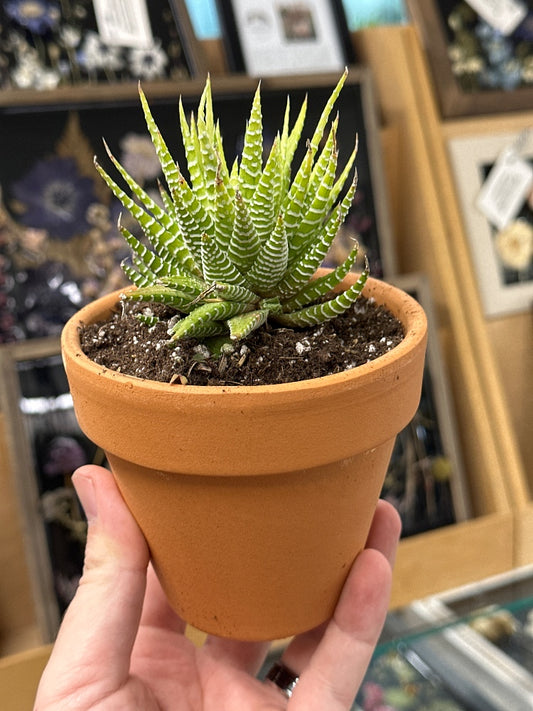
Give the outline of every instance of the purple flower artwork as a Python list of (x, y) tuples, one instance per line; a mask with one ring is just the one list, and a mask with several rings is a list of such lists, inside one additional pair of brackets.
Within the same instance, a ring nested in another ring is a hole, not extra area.
[(28, 174), (12, 185), (15, 202), (21, 206), (20, 222), (25, 226), (39, 230), (45, 230), (61, 240), (68, 240), (77, 233), (85, 232), (89, 227), (87, 216), (90, 205), (96, 202), (93, 180), (79, 174), (74, 158), (54, 157), (48, 160), (37, 161)]
[[(4, 155), (15, 155), (17, 160), (3, 162), (0, 169), (0, 343), (58, 335), (67, 319), (85, 303), (100, 295), (124, 286), (126, 282), (120, 264), (129, 251), (117, 227), (118, 218), (123, 210), (119, 202), (114, 199), (94, 169), (93, 156), (103, 151), (100, 139), (106, 128), (95, 128), (93, 138), (91, 121), (106, 121), (107, 111), (71, 111), (57, 110), (40, 116), (29, 113), (11, 117), (4, 115)], [(140, 127), (117, 136), (114, 144), (119, 156), (136, 180), (158, 200), (157, 183), (160, 173), (152, 144)], [(135, 230), (127, 213), (120, 218), (130, 230)], [(49, 126), (49, 132), (39, 130), (42, 120)]]
[(60, 7), (55, 3), (44, 0), (10, 0), (4, 4), (5, 12), (8, 17), (32, 33), (42, 35), (58, 26), (60, 19)]

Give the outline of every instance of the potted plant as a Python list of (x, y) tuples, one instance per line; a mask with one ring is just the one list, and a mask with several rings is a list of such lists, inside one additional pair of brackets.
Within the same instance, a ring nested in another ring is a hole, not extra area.
[[(104, 449), (121, 491), (148, 542), (154, 565), (171, 604), (191, 625), (218, 635), (250, 640), (282, 638), (315, 626), (330, 617), (351, 564), (364, 545), (396, 437), (416, 412), (420, 395), (426, 337), (426, 317), (417, 302), (397, 288), (369, 277), (367, 265), (359, 276), (351, 272), (358, 246), (337, 269), (326, 271), (318, 269), (354, 199), (356, 178), (341, 196), (355, 159), (356, 149), (338, 175), (335, 119), (325, 137), (328, 118), (345, 79), (344, 73), (329, 99), (294, 177), (290, 168), (304, 125), (305, 101), (291, 129), (288, 114), (263, 166), (261, 91), (255, 93), (241, 157), (229, 169), (224, 155), (220, 128), (214, 120), (209, 79), (200, 100), (197, 115), (188, 121), (180, 104), (181, 132), (188, 165), (188, 180), (170, 155), (141, 90), (140, 95), (146, 121), (166, 179), (166, 188), (161, 187), (162, 206), (153, 201), (110, 154), (129, 191), (125, 192), (98, 163), (97, 170), (144, 231), (145, 241), (119, 227), (132, 250), (132, 262), (122, 265), (134, 287), (102, 297), (82, 309), (64, 326), (62, 351), (77, 418), (85, 434)], [(243, 361), (253, 335), (301, 332), (302, 338), (349, 315), (361, 293), (367, 304), (375, 304), (402, 326), (401, 342), (371, 362), (328, 375), (284, 383), (252, 385), (194, 385), (180, 363), (180, 347), (194, 343), (193, 361), (200, 369), (215, 358)], [(88, 346), (121, 345), (118, 328), (126, 320), (143, 330), (147, 342), (142, 351), (174, 358), (175, 376), (166, 382), (127, 373), (88, 353)], [(165, 344), (153, 334), (164, 327)]]

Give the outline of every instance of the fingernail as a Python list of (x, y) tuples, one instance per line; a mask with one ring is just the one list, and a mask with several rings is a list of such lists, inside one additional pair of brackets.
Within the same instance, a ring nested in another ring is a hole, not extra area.
[(86, 517), (89, 522), (97, 517), (97, 504), (95, 487), (92, 479), (79, 471), (76, 471), (72, 478), (73, 483), (77, 494), (83, 507)]

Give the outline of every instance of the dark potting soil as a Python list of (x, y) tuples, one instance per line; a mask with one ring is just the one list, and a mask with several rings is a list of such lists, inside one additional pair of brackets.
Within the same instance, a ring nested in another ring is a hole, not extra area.
[(342, 315), (321, 325), (299, 330), (275, 327), (268, 324), (253, 332), (245, 341), (237, 342), (233, 352), (214, 359), (210, 357), (209, 351), (195, 339), (180, 340), (176, 347), (169, 347), (166, 321), (176, 315), (174, 310), (161, 305), (150, 305), (150, 312), (159, 316), (162, 321), (150, 328), (134, 316), (146, 309), (146, 304), (127, 303), (109, 321), (83, 327), (81, 334), (82, 349), (87, 356), (104, 367), (141, 378), (184, 385), (256, 385), (285, 383), (315, 378), (353, 368), (376, 358), (394, 348), (404, 337), (402, 325), (390, 312), (361, 296), (354, 306)]

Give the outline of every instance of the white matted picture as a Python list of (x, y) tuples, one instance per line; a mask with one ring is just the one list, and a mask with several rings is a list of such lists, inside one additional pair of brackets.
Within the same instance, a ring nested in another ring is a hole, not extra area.
[[(488, 185), (487, 181), (496, 165), (500, 165), (504, 156), (509, 155), (527, 171), (528, 166), (533, 166), (533, 129), (524, 131), (495, 133), (448, 139), (448, 146), (458, 199), (463, 215), (464, 224), (485, 315), (489, 317), (503, 316), (528, 310), (533, 304), (533, 186), (526, 187), (511, 213), (502, 221), (487, 218), (487, 208), (480, 207), (480, 196)], [(505, 188), (494, 199), (493, 205), (497, 207), (498, 200), (507, 201), (509, 196), (516, 197), (518, 188), (522, 191), (523, 185), (508, 191), (509, 195), (505, 197)]]
[(229, 62), (233, 71), (244, 71), (251, 76), (260, 77), (301, 73), (317, 73), (341, 71), (346, 64), (353, 63), (354, 58), (342, 2), (337, 0), (229, 0), (217, 0)]

